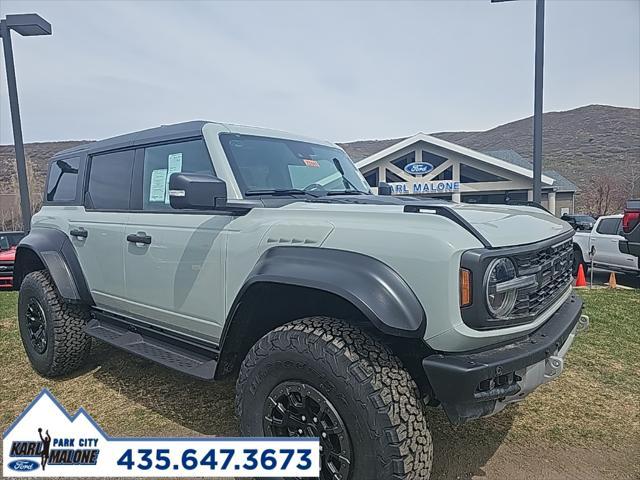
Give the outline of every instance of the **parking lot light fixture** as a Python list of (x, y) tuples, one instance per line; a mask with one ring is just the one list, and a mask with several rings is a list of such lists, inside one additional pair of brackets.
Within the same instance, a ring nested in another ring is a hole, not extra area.
[[(534, 110), (533, 121), (534, 125), (533, 138), (533, 202), (541, 203), (542, 199), (541, 186), (542, 166), (542, 150), (543, 144), (542, 137), (543, 121), (542, 117), (543, 113), (543, 75), (544, 53), (544, 30), (545, 0), (536, 0), (535, 35), (535, 57), (534, 90)], [(501, 3), (515, 0), (491, 0), (491, 3)]]
[(11, 30), (22, 36), (32, 36), (51, 35), (51, 24), (38, 15), (33, 14), (26, 14), (8, 15), (0, 21), (0, 38), (2, 38), (7, 80), (9, 99), (15, 148), (23, 229), (27, 233), (30, 229), (31, 213), (25, 155), (20, 116), (13, 53), (11, 39)]

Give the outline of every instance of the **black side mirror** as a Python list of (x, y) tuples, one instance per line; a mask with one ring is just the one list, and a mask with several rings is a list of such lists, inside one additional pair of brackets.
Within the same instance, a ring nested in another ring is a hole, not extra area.
[(174, 173), (170, 176), (169, 185), (169, 197), (172, 208), (179, 209), (186, 209), (209, 210), (220, 208), (225, 208), (227, 199), (227, 191), (225, 182), (215, 176), (209, 175), (186, 173)]
[(392, 188), (388, 183), (384, 182), (379, 182), (378, 187), (378, 195), (384, 196), (388, 196), (392, 195)]

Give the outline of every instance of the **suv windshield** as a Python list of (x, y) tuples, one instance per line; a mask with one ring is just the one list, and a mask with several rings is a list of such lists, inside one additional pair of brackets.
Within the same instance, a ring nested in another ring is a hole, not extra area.
[(340, 149), (328, 146), (278, 138), (235, 134), (221, 134), (220, 139), (239, 186), (245, 196), (258, 195), (308, 194), (312, 196), (343, 193), (347, 194), (370, 193), (369, 185), (346, 154)]

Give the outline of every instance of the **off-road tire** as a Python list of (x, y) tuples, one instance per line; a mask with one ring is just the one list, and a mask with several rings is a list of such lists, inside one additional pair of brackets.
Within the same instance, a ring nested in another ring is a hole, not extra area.
[(330, 400), (346, 426), (351, 442), (353, 461), (348, 480), (427, 480), (430, 475), (433, 453), (432, 441), (416, 384), (395, 355), (385, 346), (359, 328), (342, 321), (325, 317), (313, 317), (295, 321), (271, 331), (256, 343), (247, 355), (241, 367), (236, 390), (236, 412), (239, 417), (242, 434), (248, 436), (264, 436), (263, 419), (264, 406), (270, 393), (277, 385), (290, 380), (301, 381), (318, 390)]
[[(21, 284), (18, 302), (18, 318), (19, 328), (23, 344), (28, 357), (34, 369), (43, 376), (50, 377), (56, 377), (69, 374), (85, 364), (90, 350), (91, 340), (83, 330), (88, 319), (88, 311), (86, 307), (67, 303), (61, 298), (48, 272), (44, 271), (36, 271), (27, 275)], [(26, 314), (30, 302), (33, 297), (42, 307), (46, 320), (45, 330), (46, 348), (42, 353), (37, 352), (31, 340)]]

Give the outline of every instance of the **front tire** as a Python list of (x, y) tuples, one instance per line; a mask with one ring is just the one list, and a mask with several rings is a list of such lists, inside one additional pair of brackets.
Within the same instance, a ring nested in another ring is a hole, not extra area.
[(236, 410), (239, 417), (242, 436), (319, 436), (321, 448), (321, 480), (360, 480), (425, 480), (429, 478), (433, 453), (432, 441), (416, 385), (397, 357), (385, 346), (360, 329), (345, 322), (325, 317), (313, 317), (289, 323), (265, 335), (249, 352), (242, 365), (237, 383)]
[(587, 271), (587, 265), (584, 261), (583, 256), (581, 250), (577, 249), (574, 249), (573, 264), (572, 268), (574, 277), (578, 277), (577, 276), (580, 264), (581, 265), (583, 266), (583, 270), (586, 275)]
[(21, 284), (18, 302), (18, 319), (21, 338), (28, 357), (34, 369), (43, 376), (50, 377), (60, 376), (73, 372), (86, 363), (92, 340), (83, 332), (88, 318), (88, 311), (84, 306), (68, 304), (60, 297), (48, 272), (44, 271), (36, 271), (27, 275)]

